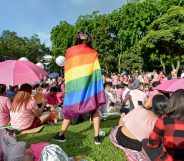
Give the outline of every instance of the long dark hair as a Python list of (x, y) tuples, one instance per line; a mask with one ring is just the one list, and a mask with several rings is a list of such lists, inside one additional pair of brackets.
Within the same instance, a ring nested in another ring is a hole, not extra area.
[(182, 89), (178, 89), (180, 90), (175, 91), (171, 97), (170, 98), (168, 102), (168, 105), (165, 111), (166, 111), (166, 114), (172, 118), (182, 120), (180, 121), (184, 121), (184, 90)]
[(152, 111), (159, 117), (160, 117), (165, 114), (165, 109), (167, 108), (168, 98), (166, 96), (162, 95), (155, 95), (152, 100)]
[(6, 85), (2, 84), (0, 84), (0, 95), (3, 95), (5, 93), (6, 89)]
[(82, 30), (82, 31), (76, 33), (75, 40), (75, 45), (85, 44), (91, 48), (92, 48), (92, 39), (91, 35), (87, 32)]

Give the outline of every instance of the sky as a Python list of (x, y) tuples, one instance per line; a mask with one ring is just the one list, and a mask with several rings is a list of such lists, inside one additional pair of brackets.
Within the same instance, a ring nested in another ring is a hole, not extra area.
[(34, 34), (38, 34), (41, 42), (46, 44), (46, 46), (50, 46), (50, 32), (53, 27), (57, 25), (61, 21), (66, 21), (72, 24), (76, 22), (78, 16), (92, 13), (94, 11), (100, 11), (100, 13), (109, 13), (115, 9), (120, 8), (124, 3), (125, 5), (126, 0), (0, 0), (0, 35), (3, 30), (8, 30), (17, 32), (18, 36), (23, 36), (29, 37)]

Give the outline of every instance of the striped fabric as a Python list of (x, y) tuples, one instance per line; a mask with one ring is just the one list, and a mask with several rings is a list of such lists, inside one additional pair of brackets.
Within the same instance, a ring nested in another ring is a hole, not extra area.
[(105, 98), (102, 78), (101, 73), (100, 64), (99, 66), (98, 56), (97, 52), (83, 44), (81, 45), (77, 45), (72, 47), (67, 50), (65, 58), (66, 62), (65, 63), (65, 87), (64, 108), (64, 118), (68, 118), (69, 119), (71, 118), (90, 111), (94, 110), (100, 106), (105, 103)]

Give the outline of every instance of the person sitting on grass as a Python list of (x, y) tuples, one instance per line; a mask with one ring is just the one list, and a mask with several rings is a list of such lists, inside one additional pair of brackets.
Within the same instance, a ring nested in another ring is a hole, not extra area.
[(112, 89), (112, 83), (110, 82), (108, 82), (104, 84), (105, 92), (106, 104), (102, 105), (100, 109), (100, 111), (103, 115), (103, 113), (107, 113), (111, 111), (112, 107), (112, 103), (116, 103), (117, 101), (117, 100), (114, 95), (113, 95), (111, 91)]
[(135, 108), (126, 115), (120, 119), (119, 126), (116, 136), (116, 139), (119, 145), (123, 146), (123, 147), (138, 151), (141, 151), (142, 149), (142, 143), (141, 143), (144, 138), (148, 138), (151, 131), (152, 131), (157, 119), (162, 115), (163, 115), (163, 112), (167, 104), (167, 99), (165, 96), (161, 95), (156, 95), (153, 99), (153, 103), (152, 110), (146, 109), (143, 107)]
[(20, 89), (15, 96), (13, 101), (12, 103), (12, 107), (10, 110), (11, 125), (12, 127), (13, 128), (20, 131), (33, 129), (34, 128), (38, 127), (47, 121), (50, 115), (50, 112), (43, 112), (46, 102), (47, 101), (43, 100), (42, 107), (38, 109), (38, 107), (34, 99), (34, 98), (31, 97), (32, 90), (32, 86), (28, 84), (24, 84), (22, 85), (21, 85)]
[(59, 90), (55, 87), (51, 87), (49, 91), (49, 93), (45, 94), (44, 97), (47, 101), (46, 106), (47, 111), (48, 110), (52, 112), (51, 113), (49, 120), (50, 122), (56, 124), (58, 120), (59, 112), (63, 110), (59, 107), (61, 104), (58, 100), (58, 95), (57, 97), (58, 91)]
[(184, 159), (184, 154), (183, 156), (184, 148), (184, 90), (182, 89), (175, 91), (174, 93), (169, 100), (167, 107), (165, 110), (165, 115), (158, 119), (153, 130), (150, 135), (148, 139), (143, 140), (142, 147), (143, 145), (143, 150), (148, 157), (151, 161), (155, 161), (159, 160), (166, 161), (183, 161)]
[(10, 111), (9, 111), (11, 108), (11, 102), (9, 98), (5, 96), (7, 95), (5, 95), (6, 89), (6, 85), (2, 84), (0, 84), (0, 127), (5, 126), (7, 126), (9, 124), (10, 120)]

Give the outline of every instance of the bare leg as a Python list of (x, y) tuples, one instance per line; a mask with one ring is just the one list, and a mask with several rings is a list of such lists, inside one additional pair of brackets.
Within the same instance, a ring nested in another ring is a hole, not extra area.
[(40, 115), (39, 119), (41, 120), (41, 124), (42, 124), (48, 120), (50, 115), (50, 112), (44, 112)]
[(62, 124), (61, 129), (59, 135), (64, 135), (68, 128), (70, 124), (70, 121), (72, 120), (68, 119), (64, 119)]
[(92, 118), (93, 116), (93, 122), (94, 128), (95, 136), (99, 136), (100, 122), (99, 110), (97, 109), (93, 115)]

